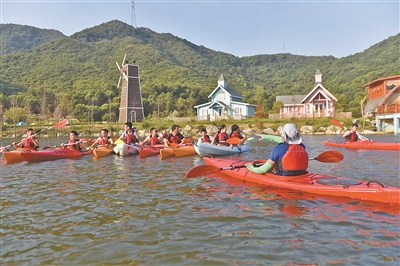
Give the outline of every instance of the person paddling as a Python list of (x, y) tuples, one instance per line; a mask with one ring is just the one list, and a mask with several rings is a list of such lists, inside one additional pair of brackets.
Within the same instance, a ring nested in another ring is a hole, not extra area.
[(39, 143), (37, 139), (35, 137), (35, 132), (32, 128), (28, 128), (27, 131), (27, 137), (20, 142), (19, 143), (13, 142), (12, 145), (17, 149), (22, 148), (32, 150), (38, 150), (39, 148)]
[(215, 134), (212, 140), (212, 144), (216, 145), (225, 146), (231, 146), (226, 142), (229, 138), (229, 136), (227, 133), (227, 126), (225, 125), (221, 125), (218, 132)]
[(204, 127), (201, 131), (201, 136), (198, 140), (199, 145), (201, 143), (211, 143), (212, 141), (211, 137), (207, 134), (207, 131)]
[(125, 144), (137, 146), (141, 142), (140, 137), (137, 133), (133, 128), (133, 126), (131, 122), (126, 122), (124, 125), (124, 130), (125, 130), (121, 136), (120, 137), (120, 138)]
[(180, 144), (185, 137), (179, 132), (179, 128), (178, 125), (173, 125), (171, 129), (171, 132), (165, 140), (164, 138), (164, 143), (166, 147), (170, 146), (171, 143)]
[(77, 131), (74, 131), (74, 130), (70, 132), (70, 138), (67, 144), (62, 143), (61, 146), (62, 148), (67, 149), (82, 151), (84, 148), (84, 146), (83, 146), (78, 138), (79, 133), (78, 135)]
[(97, 147), (97, 145), (108, 146), (115, 144), (113, 142), (112, 136), (111, 138), (108, 134), (108, 130), (106, 129), (102, 129), (101, 134), (100, 132), (100, 137), (91, 145), (90, 149), (93, 149)]
[(159, 145), (157, 144), (162, 144), (162, 137), (158, 136), (158, 130), (154, 127), (150, 129), (150, 135), (146, 137), (144, 141), (140, 143), (139, 142), (139, 146), (143, 146), (148, 143), (150, 146)]
[(247, 138), (244, 134), (241, 134), (239, 126), (237, 124), (233, 124), (231, 127), (231, 131), (230, 138), (239, 138), (241, 141), (241, 146)]
[(246, 166), (250, 171), (255, 173), (262, 174), (269, 172), (272, 170), (274, 174), (285, 176), (290, 176), (306, 174), (307, 172), (309, 156), (305, 149), (305, 146), (302, 142), (302, 138), (301, 138), (296, 125), (292, 124), (287, 124), (282, 128), (280, 128), (281, 136), (283, 142), (277, 145), (272, 151), (266, 163), (260, 167), (256, 167), (251, 163), (246, 164)]
[(370, 141), (369, 139), (359, 134), (358, 135), (357, 129), (358, 131), (358, 126), (357, 124), (353, 124), (351, 130), (346, 131), (343, 136), (346, 140), (346, 141), (350, 142), (359, 141)]

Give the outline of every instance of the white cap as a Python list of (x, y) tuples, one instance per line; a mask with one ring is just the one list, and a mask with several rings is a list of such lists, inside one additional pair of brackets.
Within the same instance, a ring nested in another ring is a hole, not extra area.
[(284, 140), (289, 144), (300, 144), (302, 143), (302, 139), (299, 134), (298, 131), (297, 126), (293, 124), (287, 124), (282, 128), (281, 129), (281, 135)]

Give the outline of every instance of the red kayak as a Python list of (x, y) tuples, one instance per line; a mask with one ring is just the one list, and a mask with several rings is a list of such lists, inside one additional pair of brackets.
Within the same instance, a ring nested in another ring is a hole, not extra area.
[(341, 148), (356, 149), (362, 149), (383, 150), (395, 150), (400, 151), (400, 143), (381, 142), (367, 141), (355, 141), (353, 142), (344, 142), (340, 143), (330, 142), (325, 142), (325, 146)]
[(153, 146), (145, 146), (141, 149), (139, 151), (139, 157), (142, 158), (153, 156), (160, 154), (160, 150), (165, 147), (163, 146), (165, 145), (157, 145)]
[(84, 155), (88, 155), (93, 153), (93, 150), (81, 151), (74, 150), (70, 149), (55, 149), (53, 150), (44, 150), (32, 153), (33, 152), (25, 152), (21, 153), (21, 155), (25, 161), (30, 162), (39, 162), (56, 160), (61, 159), (73, 159), (80, 158)]
[[(225, 175), (247, 182), (259, 184), (265, 186), (270, 186), (320, 195), (348, 197), (354, 199), (396, 204), (400, 204), (400, 188), (394, 187), (386, 186), (377, 181), (371, 181), (367, 182), (344, 178), (310, 173), (298, 176), (280, 176), (268, 173), (264, 174), (258, 174), (250, 172), (244, 165), (249, 162), (203, 157), (207, 165), (197, 171), (193, 171), (192, 175), (188, 172), (187, 177), (195, 177), (199, 170), (203, 170), (205, 175), (221, 171)], [(213, 169), (207, 169), (208, 166)]]

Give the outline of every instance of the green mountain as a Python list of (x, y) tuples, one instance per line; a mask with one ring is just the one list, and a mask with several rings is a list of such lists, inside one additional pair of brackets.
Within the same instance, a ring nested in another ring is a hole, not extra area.
[[(143, 99), (146, 115), (166, 116), (176, 109), (182, 116), (194, 115), (193, 106), (208, 101), (207, 95), (217, 86), (217, 79), (222, 72), (227, 79), (229, 87), (234, 88), (243, 94), (247, 103), (263, 104), (266, 111), (271, 111), (276, 95), (307, 94), (314, 86), (314, 74), (318, 68), (323, 75), (323, 85), (339, 99), (339, 110), (359, 112), (360, 101), (366, 95), (361, 86), (375, 79), (399, 74), (399, 35), (393, 36), (360, 53), (340, 59), (330, 56), (303, 56), (288, 54), (260, 55), (240, 58), (226, 53), (214, 51), (169, 34), (159, 34), (147, 28), (134, 28), (122, 22), (114, 20), (76, 33), (69, 37), (57, 37), (53, 34), (53, 39), (29, 50), (2, 55), (2, 69), (0, 79), (0, 101), (5, 109), (15, 106), (21, 106), (35, 114), (50, 115), (56, 110), (64, 116), (70, 115), (85, 120), (114, 119), (118, 113), (120, 91), (117, 87), (119, 73), (115, 62), (121, 63), (125, 53), (128, 61), (135, 60), (140, 67)], [(21, 26), (19, 34), (24, 36), (29, 29)], [(4, 32), (11, 25), (1, 25)], [(12, 49), (4, 46), (4, 50)]]
[(12, 24), (0, 24), (0, 33), (1, 53), (2, 55), (9, 54), (17, 52), (26, 51), (46, 43), (50, 42), (54, 40), (67, 37), (60, 32), (56, 30), (40, 29), (35, 27), (27, 26)]

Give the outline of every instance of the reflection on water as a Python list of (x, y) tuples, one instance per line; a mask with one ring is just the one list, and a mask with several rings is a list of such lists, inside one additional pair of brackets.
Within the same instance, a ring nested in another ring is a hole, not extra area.
[[(229, 178), (221, 172), (213, 176), (191, 179), (185, 179), (186, 172), (193, 167), (204, 163), (198, 156), (160, 160), (157, 156), (140, 159), (136, 156), (121, 158), (113, 156), (96, 159), (89, 155), (78, 160), (65, 160), (28, 164), (5, 165), (1, 162), (1, 256), (3, 264), (61, 264), (78, 265), (89, 264), (154, 265), (253, 264), (257, 265), (276, 264), (280, 265), (317, 264), (398, 265), (400, 258), (399, 206), (390, 206), (385, 204), (360, 202), (344, 198), (322, 197), (274, 188), (249, 185)], [(335, 149), (344, 153), (345, 161), (331, 165), (310, 160), (310, 171), (365, 180), (375, 179), (385, 184), (399, 186), (399, 152), (350, 150)], [(342, 141), (339, 136), (302, 136), (312, 158), (327, 150), (322, 143), (327, 140)], [(253, 151), (234, 158), (241, 160), (265, 159), (275, 144), (255, 140), (251, 143)], [(397, 136), (381, 135), (372, 138), (383, 141), (396, 141)], [(42, 145), (55, 145), (60, 141), (53, 139), (42, 139)]]

